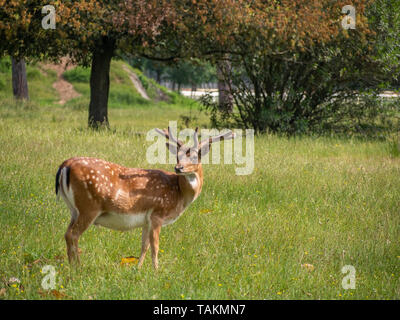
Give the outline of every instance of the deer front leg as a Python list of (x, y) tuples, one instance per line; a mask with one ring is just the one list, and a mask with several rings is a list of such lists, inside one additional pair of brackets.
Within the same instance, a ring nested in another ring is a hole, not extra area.
[(152, 256), (153, 267), (158, 270), (158, 261), (159, 241), (159, 236), (161, 229), (162, 224), (160, 221), (156, 220), (157, 221), (152, 221), (150, 232), (150, 241)]
[(146, 253), (150, 245), (150, 237), (149, 239), (150, 232), (149, 227), (150, 227), (147, 223), (142, 229), (142, 241), (141, 254), (138, 263), (138, 268), (141, 268), (142, 265), (146, 255)]

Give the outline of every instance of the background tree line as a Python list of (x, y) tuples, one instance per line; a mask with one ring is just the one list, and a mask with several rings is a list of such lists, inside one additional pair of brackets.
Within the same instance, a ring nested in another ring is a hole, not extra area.
[(183, 85), (184, 86), (188, 86), (191, 90), (196, 91), (199, 85), (210, 83), (217, 83), (216, 67), (204, 60), (196, 59), (187, 59), (172, 63), (167, 63), (139, 57), (131, 58), (123, 58), (134, 67), (144, 72), (148, 76), (156, 80), (159, 84), (169, 82), (172, 90), (180, 92)]
[[(57, 59), (68, 54), (76, 63), (91, 67), (90, 85), (91, 89), (88, 122), (91, 128), (108, 127), (109, 70), (111, 58), (118, 56), (129, 56), (132, 62), (154, 72), (156, 79), (169, 78), (178, 88), (189, 83), (194, 89), (197, 84), (210, 79), (219, 80), (221, 93), (225, 93), (225, 107), (206, 99), (202, 100), (210, 111), (213, 124), (219, 126), (253, 127), (257, 132), (271, 131), (292, 134), (331, 130), (353, 130), (367, 133), (372, 127), (382, 129), (398, 115), (397, 104), (380, 102), (378, 95), (383, 89), (397, 86), (399, 62), (399, 1), (377, 0), (356, 0), (351, 2), (356, 11), (356, 29), (343, 29), (341, 22), (344, 16), (341, 10), (348, 3), (344, 1), (280, 0), (266, 1), (256, 0), (251, 2), (239, 0), (205, 1), (130, 0), (124, 1), (111, 0), (100, 2), (89, 0), (61, 2), (57, 1), (0, 0), (0, 55), (12, 55), (16, 75), (23, 74), (23, 59)], [(41, 25), (43, 6), (49, 4), (56, 8), (56, 28), (44, 30)], [(27, 97), (22, 76), (16, 76), (15, 87), (21, 89), (17, 96)]]

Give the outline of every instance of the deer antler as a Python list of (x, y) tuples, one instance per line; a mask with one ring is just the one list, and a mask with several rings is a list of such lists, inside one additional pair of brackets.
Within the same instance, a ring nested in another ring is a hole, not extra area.
[[(203, 140), (199, 143), (198, 134), (198, 127), (196, 127), (193, 137), (194, 144), (192, 148), (190, 149), (193, 149), (198, 150), (206, 147), (217, 141), (233, 139), (236, 135), (231, 131), (229, 131), (219, 135), (207, 138)], [(187, 151), (190, 147), (184, 146), (184, 143), (180, 140), (175, 138), (173, 135), (170, 127), (169, 126), (167, 131), (166, 129), (162, 130), (157, 128), (155, 129), (159, 134), (164, 136), (169, 140), (177, 145), (179, 149), (183, 151)]]
[(205, 139), (200, 142), (200, 148), (201, 148), (208, 144), (209, 145), (217, 141), (222, 140), (227, 140), (232, 139), (235, 137), (235, 133), (231, 132), (233, 131), (229, 131), (227, 132), (216, 136), (210, 137)]
[(170, 127), (168, 127), (168, 131), (164, 129), (165, 130), (161, 130), (157, 128), (155, 130), (160, 134), (164, 136), (169, 140), (172, 142), (176, 143), (179, 148), (182, 147), (183, 143), (181, 140), (175, 138), (173, 135)]

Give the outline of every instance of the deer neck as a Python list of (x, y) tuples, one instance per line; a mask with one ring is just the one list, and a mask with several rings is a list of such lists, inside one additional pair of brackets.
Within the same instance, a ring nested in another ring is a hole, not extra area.
[(202, 188), (203, 180), (203, 171), (201, 165), (199, 165), (199, 169), (192, 173), (185, 175), (179, 175), (178, 179), (180, 190), (182, 193), (184, 201), (184, 206), (186, 207), (196, 199), (200, 193)]

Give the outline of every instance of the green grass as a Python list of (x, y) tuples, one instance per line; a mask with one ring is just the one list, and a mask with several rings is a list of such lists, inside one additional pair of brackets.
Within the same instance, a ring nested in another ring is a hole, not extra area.
[[(56, 288), (64, 299), (382, 299), (400, 299), (400, 217), (399, 213), (400, 185), (400, 159), (393, 156), (391, 141), (383, 141), (304, 137), (291, 139), (268, 135), (255, 137), (255, 171), (249, 176), (235, 176), (235, 165), (204, 165), (205, 182), (202, 193), (178, 221), (162, 230), (160, 242), (159, 271), (153, 270), (149, 253), (141, 270), (133, 266), (120, 266), (121, 258), (140, 254), (140, 229), (125, 233), (92, 226), (83, 235), (80, 241), (82, 266), (75, 271), (67, 262), (64, 235), (69, 222), (69, 211), (64, 203), (55, 199), (54, 180), (58, 165), (71, 156), (94, 156), (132, 167), (161, 168), (172, 170), (173, 165), (148, 165), (145, 150), (150, 144), (142, 134), (155, 127), (166, 127), (170, 121), (192, 112), (199, 119), (191, 125), (207, 126), (209, 121), (193, 104), (192, 109), (183, 103), (151, 102), (131, 105), (127, 102), (118, 108), (119, 99), (112, 95), (110, 114), (111, 130), (96, 132), (86, 129), (87, 115), (87, 83), (75, 88), (85, 95), (71, 101), (64, 106), (56, 105), (57, 97), (51, 89), (51, 75), (46, 77), (36, 74), (30, 85), (43, 93), (30, 92), (33, 100), (30, 104), (15, 104), (10, 98), (8, 77), (5, 89), (0, 89), (0, 227), (0, 288), (6, 288), (5, 299), (56, 299), (52, 294), (43, 295), (41, 269), (46, 265), (53, 265), (57, 271)], [(340, 269), (345, 265), (353, 265), (356, 270), (356, 290), (344, 290), (341, 285), (344, 276)], [(122, 91), (128, 90), (124, 79), (112, 80), (111, 92), (120, 86)], [(15, 287), (7, 286), (5, 282), (12, 277), (20, 279), (21, 283)], [(314, 265), (314, 271), (307, 271), (301, 264)], [(39, 82), (50, 88), (39, 87)]]

